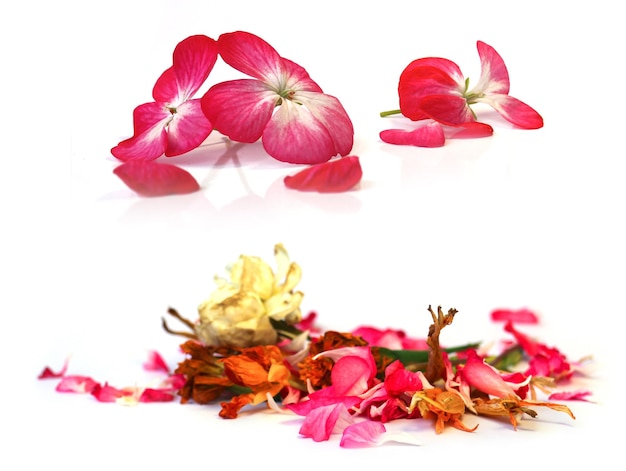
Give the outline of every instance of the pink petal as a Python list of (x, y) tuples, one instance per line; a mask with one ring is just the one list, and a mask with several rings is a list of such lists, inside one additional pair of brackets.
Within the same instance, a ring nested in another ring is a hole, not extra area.
[(300, 429), (299, 433), (304, 436), (312, 439), (317, 442), (329, 440), (331, 434), (340, 432), (355, 421), (344, 404), (339, 403), (326, 406), (319, 407), (311, 411), (306, 417)]
[(125, 390), (121, 390), (117, 388), (111, 386), (106, 383), (104, 385), (96, 384), (92, 390), (91, 395), (95, 397), (97, 401), (102, 402), (115, 402), (119, 399), (133, 395), (133, 391)]
[(270, 120), (277, 101), (279, 97), (276, 93), (270, 90), (260, 81), (248, 79), (243, 79), (219, 83), (211, 87), (201, 100), (202, 110), (214, 127), (221, 133), (236, 141), (249, 143), (257, 141), (262, 135), (265, 128)]
[(159, 163), (151, 161), (129, 161), (115, 168), (113, 172), (130, 188), (141, 196), (160, 196), (176, 194), (183, 194), (198, 191), (200, 188), (193, 176), (186, 171), (173, 165)]
[(310, 112), (303, 106), (288, 100), (284, 100), (272, 117), (263, 134), (263, 146), (269, 155), (280, 161), (298, 164), (315, 164), (328, 161), (332, 156), (336, 155), (335, 143), (328, 129)]
[(468, 384), (475, 387), (484, 393), (501, 398), (516, 397), (517, 395), (514, 390), (500, 375), (492, 366), (486, 363), (483, 359), (478, 356), (474, 350), (467, 350), (467, 360), (465, 365), (461, 371), (462, 376)]
[(181, 104), (174, 115), (168, 126), (168, 136), (167, 146), (165, 150), (165, 155), (169, 157), (180, 155), (199, 147), (213, 130), (213, 126), (202, 111), (200, 99), (194, 99)]
[(479, 138), (493, 136), (493, 127), (487, 124), (475, 121), (463, 123), (457, 126), (447, 126), (444, 131), (447, 138)]
[(513, 124), (524, 129), (538, 129), (543, 127), (543, 119), (539, 113), (531, 107), (523, 102), (517, 99), (507, 95), (490, 94), (476, 101), (478, 101), (486, 103), (493, 107), (501, 116)]
[(588, 396), (592, 395), (592, 391), (564, 391), (562, 392), (553, 393), (549, 395), (548, 400), (572, 400), (589, 401)]
[(498, 322), (499, 321), (520, 323), (529, 324), (537, 324), (539, 321), (538, 317), (532, 310), (525, 308), (516, 310), (508, 309), (497, 309), (491, 312), (490, 316), (492, 321)]
[(300, 91), (294, 94), (293, 99), (296, 103), (300, 103), (305, 106), (308, 110), (322, 125), (329, 132), (334, 144), (331, 157), (338, 154), (343, 156), (348, 154), (352, 149), (354, 132), (353, 125), (347, 113), (338, 99), (332, 96), (321, 93), (305, 91)]
[(424, 97), (431, 95), (453, 95), (461, 98), (465, 88), (463, 76), (459, 68), (454, 62), (441, 58), (422, 58), (412, 62), (405, 68), (400, 77), (398, 89), (401, 110), (403, 114), (413, 120), (420, 120), (430, 117), (421, 107), (421, 102)]
[(410, 131), (398, 129), (393, 129), (385, 130), (380, 133), (380, 137), (382, 141), (389, 144), (402, 145), (409, 145), (429, 148), (440, 147), (445, 144), (445, 137), (443, 128), (440, 123), (432, 120), (420, 121), (418, 127)]
[(63, 366), (60, 371), (54, 372), (51, 368), (46, 366), (39, 375), (37, 379), (44, 379), (59, 378), (63, 377), (66, 373), (69, 365), (69, 361), (70, 360), (66, 359)]
[(169, 111), (165, 110), (163, 106), (157, 103), (147, 103), (136, 108), (134, 112), (135, 133), (132, 137), (121, 142), (110, 151), (117, 158), (122, 161), (143, 160), (153, 160), (163, 155), (167, 146), (168, 137), (166, 131), (166, 127), (173, 117)]
[(156, 351), (150, 351), (147, 361), (143, 365), (144, 369), (151, 371), (169, 373), (169, 368), (164, 360), (160, 354)]
[(204, 35), (195, 35), (187, 38), (179, 43), (176, 47), (173, 54), (173, 69), (176, 83), (172, 83), (171, 77), (159, 78), (153, 90), (153, 96), (156, 102), (165, 102), (176, 106), (191, 98), (204, 83), (213, 68), (218, 56), (218, 49), (216, 41)]
[(477, 47), (481, 64), (481, 75), (479, 81), (472, 91), (480, 93), (491, 93), (508, 95), (510, 86), (509, 75), (504, 62), (500, 55), (496, 52), (494, 48), (481, 41), (477, 41)]
[(82, 393), (91, 393), (101, 385), (92, 379), (92, 378), (84, 376), (72, 375), (70, 376), (65, 376), (57, 385), (55, 389), (59, 392)]
[(421, 109), (428, 117), (448, 126), (456, 126), (476, 120), (465, 98), (459, 95), (452, 95), (434, 94), (423, 97), (420, 101), (419, 105)]
[(362, 171), (359, 158), (355, 156), (348, 156), (309, 167), (291, 176), (285, 176), (284, 183), (288, 188), (303, 191), (315, 191), (324, 193), (348, 191), (355, 187), (360, 181), (362, 177)]
[(356, 356), (347, 356), (338, 360), (334, 365), (331, 374), (332, 385), (337, 396), (355, 396), (363, 393), (368, 389), (369, 381), (373, 377), (370, 363), (368, 361)]
[(147, 388), (143, 390), (138, 402), (148, 403), (155, 402), (169, 402), (173, 401), (176, 396), (172, 391), (160, 389)]
[(386, 432), (386, 428), (381, 422), (375, 421), (363, 421), (351, 425), (345, 428), (340, 442), (340, 446), (346, 448), (357, 448), (377, 445), (381, 436)]
[(264, 40), (253, 34), (241, 31), (222, 34), (218, 39), (218, 45), (219, 53), (223, 60), (232, 67), (248, 75), (267, 82), (274, 83), (280, 82), (280, 78), (283, 73), (281, 58), (275, 49)]

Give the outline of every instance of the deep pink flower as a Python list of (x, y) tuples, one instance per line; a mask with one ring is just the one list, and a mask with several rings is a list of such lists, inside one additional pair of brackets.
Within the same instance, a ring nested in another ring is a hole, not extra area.
[(514, 328), (513, 323), (509, 321), (504, 327), (505, 331), (511, 333), (529, 358), (529, 367), (525, 373), (529, 375), (549, 377), (558, 380), (571, 377), (573, 373), (572, 368), (567, 358), (557, 349), (535, 341)]
[(432, 57), (418, 59), (410, 63), (401, 74), (398, 87), (400, 102), (400, 108), (403, 114), (413, 120), (433, 119), (445, 125), (456, 126), (477, 120), (470, 106), (476, 103), (484, 103), (490, 105), (504, 118), (516, 126), (527, 129), (535, 129), (543, 127), (543, 119), (532, 107), (509, 95), (510, 82), (507, 69), (500, 55), (490, 46), (478, 40), (477, 46), (481, 64), (481, 75), (479, 81), (471, 90), (468, 86), (470, 82), (463, 75), (458, 65), (448, 59)]
[(314, 191), (322, 193), (331, 193), (348, 191), (352, 189), (361, 181), (362, 175), (362, 169), (360, 163), (359, 158), (355, 156), (347, 156), (330, 161), (313, 165), (302, 170), (294, 175), (285, 177), (284, 182), (287, 188), (303, 191)]
[(219, 54), (228, 65), (254, 78), (227, 81), (214, 85), (202, 99), (202, 109), (217, 131), (238, 142), (254, 142), (261, 138), (264, 147), (268, 154), (280, 161), (292, 163), (312, 164), (324, 162), (337, 155), (347, 155), (353, 147), (353, 127), (350, 119), (337, 98), (323, 93), (321, 88), (311, 79), (305, 69), (291, 61), (280, 56), (274, 48), (262, 39), (250, 33), (239, 31), (220, 35), (217, 42)]
[(132, 137), (120, 143), (110, 151), (117, 158), (124, 161), (137, 160), (153, 160), (163, 155), (172, 156), (183, 154), (197, 147), (206, 139), (213, 129), (211, 124), (202, 111), (199, 99), (192, 98), (206, 80), (217, 59), (217, 46), (215, 40), (203, 35), (194, 35), (180, 42), (176, 47), (173, 54), (173, 65), (160, 76), (153, 89), (154, 102), (146, 103), (138, 106), (133, 113), (134, 133)]

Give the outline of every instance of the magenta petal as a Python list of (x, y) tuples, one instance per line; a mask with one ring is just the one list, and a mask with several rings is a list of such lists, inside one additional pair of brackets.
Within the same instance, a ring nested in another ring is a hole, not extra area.
[(147, 388), (143, 390), (138, 402), (148, 403), (153, 402), (169, 402), (173, 401), (175, 397), (175, 393), (169, 390)]
[(356, 356), (346, 356), (341, 358), (336, 362), (331, 371), (332, 384), (336, 395), (341, 396), (355, 396), (361, 394), (367, 390), (369, 382), (372, 376), (371, 366), (368, 361)]
[(164, 72), (157, 81), (153, 89), (153, 97), (155, 101), (166, 103), (173, 106), (177, 106), (193, 96), (206, 80), (218, 57), (216, 41), (206, 36), (196, 35), (187, 38), (179, 43), (176, 47), (173, 54), (173, 66)]
[(421, 110), (429, 117), (443, 124), (451, 126), (457, 126), (464, 123), (474, 121), (474, 116), (465, 98), (459, 95), (441, 95), (428, 95), (421, 99), (419, 103)]
[(480, 391), (487, 394), (501, 398), (518, 397), (514, 390), (501, 376), (492, 366), (488, 364), (481, 358), (477, 354), (474, 350), (468, 350), (466, 363), (461, 372), (462, 376), (468, 384), (475, 387)]
[(150, 351), (148, 355), (148, 359), (143, 365), (144, 369), (148, 371), (163, 372), (169, 374), (169, 368), (168, 366), (160, 354), (156, 351)]
[(572, 400), (585, 401), (589, 401), (588, 397), (592, 395), (592, 391), (583, 390), (581, 391), (565, 391), (553, 393), (549, 395), (548, 400)]
[(223, 60), (232, 67), (252, 77), (271, 83), (275, 83), (280, 82), (281, 75), (283, 74), (281, 58), (275, 49), (265, 41), (256, 35), (246, 32), (239, 31), (235, 32), (222, 34), (218, 39), (218, 47), (219, 53)]
[(284, 100), (282, 104), (274, 113), (263, 134), (263, 146), (269, 155), (280, 161), (298, 164), (315, 164), (327, 161), (336, 154), (335, 143), (333, 137), (323, 123), (319, 120), (306, 108), (289, 100)]
[(294, 95), (293, 100), (298, 103), (302, 103), (309, 111), (324, 127), (329, 132), (334, 144), (333, 155), (347, 155), (352, 149), (354, 132), (353, 125), (347, 113), (337, 98), (321, 93), (300, 91)]
[(89, 377), (74, 375), (66, 376), (56, 385), (56, 391), (60, 392), (79, 393), (92, 393), (92, 391), (101, 385)]
[(481, 75), (479, 80), (474, 89), (483, 93), (496, 93), (505, 95), (509, 93), (510, 84), (508, 71), (503, 60), (500, 55), (496, 52), (494, 48), (481, 41), (477, 41), (477, 47), (481, 64)]
[(57, 372), (53, 371), (51, 368), (46, 366), (39, 375), (37, 379), (46, 379), (59, 378), (63, 377), (66, 373), (69, 365), (69, 360), (66, 359), (62, 368)]
[(260, 81), (248, 79), (242, 79), (219, 83), (211, 87), (201, 100), (202, 110), (213, 126), (221, 133), (236, 141), (249, 143), (257, 141), (262, 135), (272, 116), (276, 103), (279, 98), (277, 94), (269, 89)]
[(493, 127), (488, 124), (475, 121), (472, 122), (463, 123), (457, 126), (449, 126), (444, 129), (447, 138), (455, 138), (459, 139), (470, 138), (479, 138), (493, 136)]
[(162, 196), (166, 195), (192, 193), (201, 189), (193, 176), (186, 171), (173, 165), (159, 163), (151, 161), (129, 161), (115, 168), (114, 172), (127, 186), (140, 195), (145, 196)]
[(97, 384), (91, 392), (91, 395), (96, 398), (97, 401), (102, 402), (115, 402), (119, 399), (134, 394), (130, 391), (122, 390), (111, 386), (106, 383), (103, 385)]
[(537, 324), (539, 321), (538, 317), (536, 313), (527, 308), (516, 309), (518, 310), (508, 309), (496, 309), (492, 311), (490, 316), (492, 321), (499, 321), (520, 323), (529, 324)]
[(421, 108), (422, 99), (431, 95), (452, 95), (461, 97), (465, 87), (463, 76), (459, 68), (454, 62), (441, 58), (425, 58), (416, 60), (409, 64), (401, 74), (398, 87), (400, 105), (403, 115), (415, 121), (430, 117)]
[(500, 115), (513, 124), (524, 129), (537, 129), (543, 127), (543, 119), (540, 114), (531, 107), (523, 102), (517, 99), (507, 95), (500, 95), (495, 94), (487, 95), (478, 101), (486, 102), (493, 107)]
[(340, 403), (330, 405), (318, 407), (310, 412), (306, 417), (300, 429), (299, 433), (304, 436), (312, 439), (317, 442), (328, 440), (333, 433), (338, 433), (350, 424), (355, 422), (345, 405)]
[(169, 157), (180, 155), (190, 151), (201, 145), (211, 132), (213, 128), (210, 122), (202, 111), (201, 106), (200, 99), (194, 99), (186, 102), (179, 106), (176, 113), (168, 126), (168, 143), (164, 154)]
[(287, 188), (303, 191), (314, 191), (325, 193), (349, 191), (359, 183), (362, 177), (362, 171), (359, 158), (355, 156), (349, 156), (309, 167), (299, 172), (292, 176), (285, 177), (284, 182)]
[(386, 143), (398, 145), (409, 145), (429, 148), (440, 147), (445, 144), (445, 137), (443, 127), (438, 122), (430, 121), (421, 125), (410, 131), (398, 129), (393, 129), (385, 130), (380, 133), (381, 140)]
[(386, 432), (386, 428), (381, 422), (375, 421), (363, 421), (351, 425), (345, 428), (340, 442), (340, 446), (346, 448), (356, 448), (372, 446), (377, 444), (381, 435)]

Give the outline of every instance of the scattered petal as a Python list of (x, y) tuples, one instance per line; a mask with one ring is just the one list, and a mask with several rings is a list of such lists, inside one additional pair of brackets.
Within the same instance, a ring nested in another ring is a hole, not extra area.
[(153, 350), (149, 352), (148, 360), (144, 363), (143, 367), (148, 371), (163, 372), (169, 374), (169, 368), (166, 363), (162, 357), (158, 352)]
[(285, 177), (284, 182), (287, 188), (303, 191), (316, 191), (322, 193), (342, 192), (351, 190), (361, 181), (362, 175), (362, 169), (360, 163), (359, 158), (355, 156), (348, 156), (320, 164), (314, 165), (303, 170), (294, 175)]
[(56, 387), (56, 391), (60, 392), (64, 392), (84, 394), (90, 394), (101, 385), (89, 377), (76, 375), (64, 376)]
[(538, 316), (534, 312), (527, 308), (522, 308), (517, 310), (509, 309), (497, 309), (491, 312), (491, 320), (497, 322), (501, 321), (528, 324), (538, 324), (539, 320)]
[(402, 145), (409, 145), (428, 148), (441, 147), (445, 144), (445, 137), (443, 128), (441, 124), (433, 120), (428, 120), (428, 122), (412, 130), (393, 129), (385, 130), (380, 133), (380, 137), (382, 141), (389, 144)]
[(127, 186), (140, 195), (150, 197), (191, 193), (199, 190), (200, 188), (194, 177), (186, 171), (176, 166), (169, 164), (159, 163), (151, 161), (129, 161), (115, 168), (114, 172)]

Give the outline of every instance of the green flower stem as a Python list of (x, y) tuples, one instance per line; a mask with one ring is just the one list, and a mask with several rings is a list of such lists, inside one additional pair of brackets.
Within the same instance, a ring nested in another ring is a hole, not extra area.
[[(425, 364), (428, 362), (429, 354), (429, 350), (393, 350), (381, 347), (379, 350), (380, 354), (394, 360), (400, 360), (404, 365), (421, 364)], [(472, 343), (460, 346), (442, 349), (448, 353), (454, 353), (472, 348), (477, 348), (481, 343)]]
[(393, 116), (391, 115), (401, 114), (401, 110), (399, 109), (395, 109), (397, 110), (392, 110), (384, 111), (380, 113), (380, 117)]

